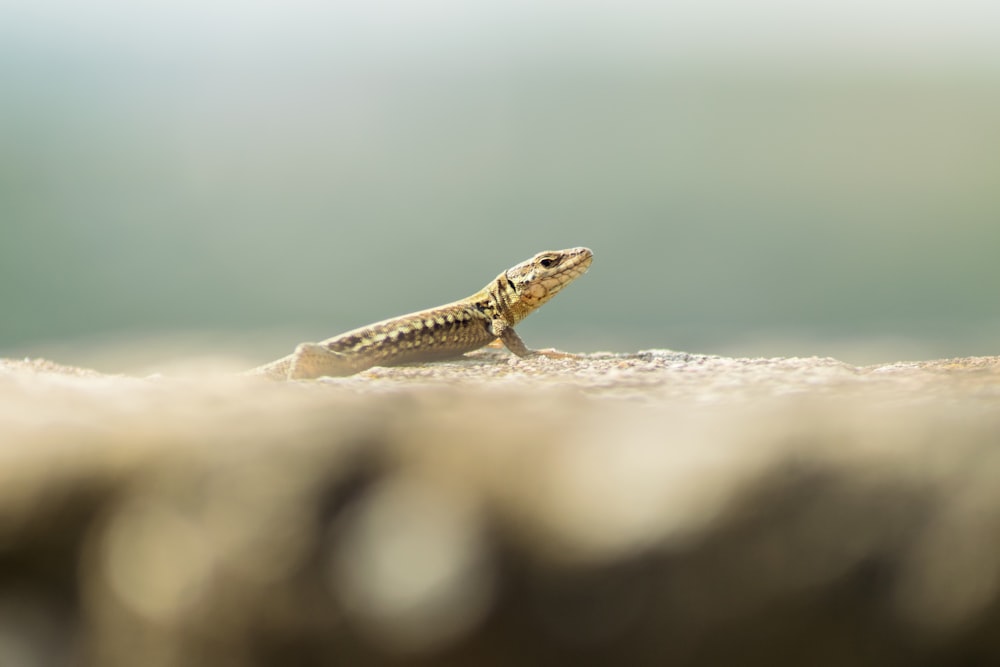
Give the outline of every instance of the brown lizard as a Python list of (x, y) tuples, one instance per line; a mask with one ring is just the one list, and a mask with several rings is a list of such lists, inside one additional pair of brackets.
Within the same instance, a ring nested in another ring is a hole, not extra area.
[(545, 251), (505, 271), (478, 292), (464, 299), (434, 308), (397, 317), (352, 330), (318, 343), (302, 343), (289, 355), (247, 372), (279, 379), (305, 379), (326, 376), (346, 376), (377, 366), (389, 366), (453, 358), (500, 340), (511, 352), (521, 357), (546, 353), (529, 350), (513, 327), (550, 299), (566, 285), (587, 271), (592, 262), (592, 252), (588, 248), (578, 247), (559, 251)]

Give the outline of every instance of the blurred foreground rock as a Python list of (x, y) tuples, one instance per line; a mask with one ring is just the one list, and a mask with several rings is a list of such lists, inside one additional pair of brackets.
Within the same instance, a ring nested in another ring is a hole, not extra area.
[(131, 378), (66, 368), (44, 361), (0, 361), (0, 665), (154, 666), (247, 665), (1000, 665), (1000, 357), (855, 368), (830, 359), (727, 359), (659, 350), (630, 355), (595, 354), (583, 359), (517, 361), (489, 351), (457, 363), (369, 371), (357, 377), (285, 384), (241, 377)]

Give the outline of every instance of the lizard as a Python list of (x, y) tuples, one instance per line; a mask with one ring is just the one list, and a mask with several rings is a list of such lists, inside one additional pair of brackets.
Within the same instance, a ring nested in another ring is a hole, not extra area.
[(250, 370), (247, 374), (292, 380), (351, 375), (375, 366), (391, 366), (453, 358), (499, 341), (519, 358), (553, 352), (530, 350), (515, 331), (514, 327), (588, 269), (593, 259), (592, 251), (584, 246), (562, 250), (541, 252), (503, 272), (472, 296), (451, 303), (385, 320), (349, 331), (317, 343), (300, 343), (290, 355)]

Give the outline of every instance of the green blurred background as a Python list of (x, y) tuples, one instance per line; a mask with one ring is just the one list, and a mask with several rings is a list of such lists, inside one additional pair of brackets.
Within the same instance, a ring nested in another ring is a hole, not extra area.
[(103, 363), (110, 369), (186, 354), (235, 355), (261, 360), (354, 326), (468, 295), (507, 267), (541, 250), (586, 244), (596, 252), (590, 273), (520, 327), (528, 345), (576, 350), (666, 348), (741, 355), (831, 355), (859, 363), (917, 357), (1000, 354), (1000, 3), (962, 0), (950, 3), (731, 1), (658, 3), (629, 0), (468, 2), (127, 2), (55, 3), (7, 0), (0, 19), (0, 356), (50, 355), (66, 363)]

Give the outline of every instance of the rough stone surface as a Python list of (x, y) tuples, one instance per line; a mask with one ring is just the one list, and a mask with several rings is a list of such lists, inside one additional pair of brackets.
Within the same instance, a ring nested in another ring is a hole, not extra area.
[(111, 376), (41, 360), (0, 360), (0, 665), (138, 665), (184, 665), (802, 665), (915, 665), (1000, 664), (1000, 380), (1000, 356), (854, 367), (832, 359), (736, 359), (659, 350), (511, 361), (503, 352), (488, 350), (452, 363), (366, 371), (358, 376), (292, 383), (221, 375), (143, 378)]

